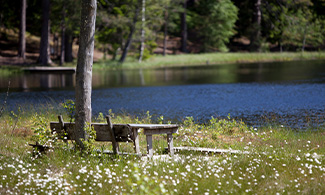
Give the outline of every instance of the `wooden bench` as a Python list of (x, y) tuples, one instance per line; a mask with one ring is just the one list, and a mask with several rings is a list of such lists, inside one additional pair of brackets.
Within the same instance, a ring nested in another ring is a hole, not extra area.
[[(107, 141), (112, 142), (113, 150), (113, 154), (119, 154), (119, 146), (118, 142), (127, 142), (132, 141), (134, 145), (134, 149), (136, 154), (140, 156), (139, 140), (138, 133), (139, 129), (143, 129), (144, 136), (146, 134), (147, 148), (147, 153), (149, 157), (153, 157), (152, 140), (152, 135), (157, 134), (166, 134), (167, 136), (168, 150), (171, 156), (174, 154), (173, 143), (173, 139), (172, 134), (177, 132), (178, 128), (178, 125), (152, 124), (112, 124), (109, 116), (106, 116), (107, 124), (103, 123), (92, 123), (91, 125), (96, 132), (96, 137), (95, 141)], [(50, 122), (50, 127), (53, 133), (57, 133), (60, 139), (69, 140), (74, 140), (74, 134), (75, 122), (64, 122), (62, 116), (58, 116), (59, 122)], [(45, 147), (36, 143), (35, 145), (29, 144), (34, 147), (40, 148)]]

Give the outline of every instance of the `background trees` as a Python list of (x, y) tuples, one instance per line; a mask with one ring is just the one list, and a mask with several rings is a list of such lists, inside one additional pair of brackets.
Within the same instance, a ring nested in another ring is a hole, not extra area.
[[(97, 48), (113, 60), (119, 59), (122, 63), (128, 55), (138, 59), (143, 55), (141, 59), (145, 60), (155, 53), (160, 54), (190, 52), (206, 52), (235, 51), (241, 50), (252, 51), (279, 51), (316, 50), (324, 48), (324, 14), (325, 4), (324, 0), (220, 0), (104, 0), (98, 0), (98, 7), (95, 39)], [(49, 10), (36, 0), (28, 0), (28, 5), (26, 11), (26, 27), (27, 35), (34, 35), (40, 37), (46, 25), (42, 25), (42, 13), (49, 13), (50, 28), (46, 28), (51, 36), (48, 42), (51, 47), (51, 58), (47, 57), (49, 50), (45, 50), (43, 44), (40, 48), (40, 59), (44, 58), (47, 65), (50, 59), (61, 63), (73, 61), (73, 45), (79, 45), (79, 22), (81, 6), (79, 0), (51, 0), (41, 1), (51, 3)], [(13, 0), (9, 1), (1, 0), (0, 23), (1, 29), (12, 29), (18, 32), (19, 25), (23, 23), (23, 7), (22, 0)], [(19, 41), (17, 36), (17, 50), (22, 57), (23, 46), (18, 46)], [(1, 40), (6, 39), (6, 33), (1, 33)], [(41, 42), (43, 43), (46, 35), (44, 35)], [(146, 22), (141, 22), (144, 17)]]

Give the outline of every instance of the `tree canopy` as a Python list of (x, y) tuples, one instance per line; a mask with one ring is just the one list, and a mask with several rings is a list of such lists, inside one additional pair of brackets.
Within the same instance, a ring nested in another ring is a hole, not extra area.
[[(325, 0), (256, 0), (252, 1), (246, 0), (169, 0), (98, 0), (98, 4), (95, 39), (95, 47), (110, 56), (112, 60), (115, 60), (127, 51), (128, 56), (133, 56), (137, 59), (142, 49), (144, 61), (155, 53), (160, 54), (176, 54), (184, 51), (192, 53), (203, 52), (219, 52), (244, 50), (251, 51), (285, 51), (318, 50), (324, 48), (325, 4)], [(65, 40), (60, 45), (66, 45), (62, 49), (66, 49), (66, 54), (57, 52), (57, 58), (61, 55), (65, 55), (65, 61), (72, 61), (72, 44), (78, 44), (80, 10), (80, 2), (73, 0), (50, 0), (50, 34), (60, 40)], [(21, 15), (20, 0), (13, 0), (9, 1), (1, 0), (0, 15), (0, 27), (6, 29), (19, 29)], [(28, 34), (41, 36), (42, 12), (42, 5), (37, 0), (29, 0), (26, 12), (26, 30)], [(184, 50), (184, 42), (180, 41), (186, 32), (185, 43), (186, 50)], [(144, 6), (146, 15), (141, 14)], [(1, 35), (1, 39), (6, 37)], [(144, 17), (145, 21), (141, 22)]]

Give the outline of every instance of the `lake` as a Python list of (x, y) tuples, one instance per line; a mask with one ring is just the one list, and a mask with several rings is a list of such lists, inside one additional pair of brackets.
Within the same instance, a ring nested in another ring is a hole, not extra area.
[[(93, 70), (93, 79), (92, 109), (94, 114), (102, 112), (106, 115), (111, 108), (115, 114), (122, 112), (140, 116), (149, 111), (155, 119), (162, 114), (166, 120), (176, 122), (181, 120), (188, 116), (192, 116), (200, 122), (207, 122), (212, 116), (223, 118), (229, 116), (242, 119), (249, 124), (257, 126), (274, 120), (279, 123), (297, 128), (304, 128), (310, 125), (320, 125), (324, 123), (325, 119), (325, 61), (315, 61), (278, 62), (266, 63), (236, 64), (213, 65), (184, 67), (150, 69), (114, 70)], [(67, 99), (74, 99), (75, 74), (55, 74), (25, 73), (0, 77), (0, 101), (5, 98), (9, 80), (11, 81), (9, 97), (7, 103), (10, 109), (14, 109), (18, 105), (36, 105), (46, 102), (57, 104)]]

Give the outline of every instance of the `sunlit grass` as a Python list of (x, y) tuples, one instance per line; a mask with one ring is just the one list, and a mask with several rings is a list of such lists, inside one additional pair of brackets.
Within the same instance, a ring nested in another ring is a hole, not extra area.
[(115, 68), (119, 67), (126, 68), (150, 68), (169, 67), (180, 66), (203, 65), (215, 64), (238, 63), (247, 63), (262, 62), (285, 61), (306, 60), (325, 59), (325, 52), (285, 52), (281, 53), (275, 52), (270, 53), (217, 53), (195, 54), (171, 55), (166, 56), (162, 56), (158, 55), (151, 58), (139, 64), (136, 59), (129, 57), (127, 61), (121, 65), (116, 61), (101, 61), (94, 64), (94, 68)]
[[(325, 178), (324, 156), (325, 152), (325, 132), (323, 128), (313, 129), (306, 131), (297, 131), (280, 125), (255, 128), (249, 127), (241, 121), (230, 119), (213, 119), (207, 124), (197, 124), (190, 116), (180, 123), (179, 133), (174, 135), (174, 146), (187, 146), (217, 148), (228, 148), (237, 149), (248, 152), (248, 154), (204, 154), (188, 152), (180, 153), (171, 158), (164, 158), (152, 160), (131, 155), (127, 156), (117, 156), (93, 153), (85, 155), (75, 151), (69, 147), (56, 148), (45, 155), (37, 157), (33, 155), (32, 149), (27, 143), (35, 142), (33, 130), (37, 118), (42, 117), (46, 124), (57, 119), (57, 115), (63, 112), (62, 108), (54, 108), (47, 105), (41, 110), (26, 109), (22, 107), (13, 113), (9, 112), (4, 113), (0, 119), (0, 194), (58, 194), (62, 193), (75, 194), (225, 194), (229, 193), (240, 194), (321, 194), (325, 192), (325, 187), (323, 183)], [(125, 115), (110, 114), (114, 123), (136, 123), (169, 122), (153, 119), (149, 112), (141, 117)], [(155, 154), (162, 154), (167, 145), (165, 136), (154, 136), (154, 143)], [(140, 133), (140, 146), (142, 154), (146, 152), (146, 144), (144, 135)], [(133, 143), (125, 143), (121, 145), (123, 151), (132, 152)], [(105, 122), (103, 115), (94, 116), (94, 121)], [(97, 144), (98, 147), (111, 148), (111, 143)], [(68, 114), (64, 114), (64, 118), (68, 118)]]

